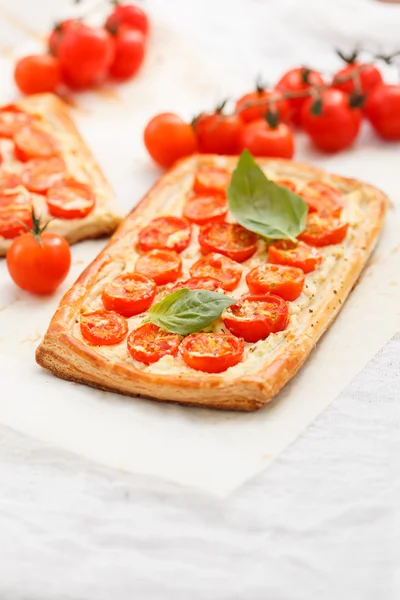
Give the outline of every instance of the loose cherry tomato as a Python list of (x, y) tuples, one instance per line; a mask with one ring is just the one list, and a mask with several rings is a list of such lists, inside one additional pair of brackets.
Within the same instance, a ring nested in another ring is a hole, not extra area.
[(62, 219), (80, 219), (86, 217), (94, 208), (96, 203), (96, 199), (92, 188), (88, 185), (77, 181), (71, 178), (65, 178), (60, 181), (55, 183), (52, 187), (48, 189), (46, 198), (48, 211), (51, 216)]
[(343, 205), (341, 193), (335, 188), (327, 184), (317, 180), (312, 180), (303, 186), (301, 190), (298, 193), (308, 205), (310, 213), (316, 212), (322, 216), (329, 216), (327, 215), (339, 216), (343, 208)]
[(61, 82), (61, 68), (58, 59), (48, 54), (34, 55), (27, 56), (17, 61), (14, 73), (15, 82), (22, 93), (29, 94), (52, 92), (56, 91)]
[(149, 23), (147, 15), (139, 6), (131, 4), (120, 4), (118, 3), (106, 20), (105, 27), (112, 32), (121, 26), (127, 26), (133, 29), (141, 31), (145, 35), (147, 35), (149, 31)]
[(98, 310), (93, 312), (80, 314), (80, 328), (83, 337), (92, 344), (100, 346), (103, 345), (115, 345), (120, 343), (126, 336), (128, 332), (128, 323), (124, 317), (114, 312), (105, 310)]
[(211, 277), (193, 277), (179, 282), (174, 286), (168, 290), (169, 294), (176, 290), (186, 288), (190, 290), (200, 289), (205, 290), (211, 291), (215, 291), (221, 287), (220, 281)]
[(282, 240), (268, 246), (268, 258), (271, 263), (275, 264), (286, 265), (300, 268), (305, 274), (313, 271), (322, 263), (323, 257), (321, 253), (317, 248), (309, 246), (303, 242), (295, 243), (288, 240)]
[(361, 122), (361, 112), (359, 108), (351, 107), (351, 101), (348, 95), (341, 91), (336, 89), (326, 89), (321, 93), (322, 109), (320, 114), (312, 115), (312, 107), (316, 105), (314, 99), (310, 98), (304, 103), (302, 110), (302, 124), (305, 130), (315, 145), (321, 150), (328, 152), (337, 152), (351, 146), (358, 134)]
[(32, 125), (30, 126), (25, 126), (14, 134), (15, 154), (18, 160), (25, 162), (33, 158), (49, 159), (55, 156), (58, 151), (58, 145), (54, 137), (41, 129), (40, 129)]
[(260, 119), (251, 122), (244, 127), (240, 139), (240, 151), (247, 149), (254, 156), (265, 156), (287, 158), (292, 158), (294, 153), (294, 139), (293, 134), (289, 127), (284, 123), (280, 123), (274, 126), (269, 125), (265, 119)]
[(191, 155), (197, 151), (197, 139), (192, 126), (184, 121), (177, 115), (170, 113), (161, 113), (150, 120), (144, 131), (144, 142), (147, 150), (153, 160), (163, 167), (169, 167), (178, 159)]
[(201, 225), (211, 222), (224, 222), (228, 209), (227, 201), (225, 196), (221, 194), (196, 194), (189, 197), (183, 209), (183, 216), (189, 221), (196, 224)]
[(212, 252), (216, 252), (224, 255), (238, 262), (243, 262), (252, 256), (257, 251), (257, 235), (245, 229), (238, 224), (222, 223), (212, 223), (203, 227), (200, 231), (198, 240), (200, 245), (201, 253), (206, 254)]
[(190, 368), (209, 373), (220, 373), (237, 364), (241, 361), (244, 353), (244, 342), (236, 337), (228, 334), (202, 333), (195, 333), (186, 337), (181, 344), (180, 348), (182, 357), (184, 361)]
[(166, 331), (151, 323), (146, 323), (137, 329), (131, 332), (127, 340), (128, 350), (133, 359), (137, 360), (146, 364), (151, 364), (156, 362), (166, 355), (173, 356), (177, 354), (180, 342), (179, 335)]
[(296, 193), (297, 187), (294, 183), (288, 180), (275, 180), (274, 183), (282, 187), (285, 187), (291, 191)]
[(0, 193), (7, 190), (11, 190), (20, 185), (21, 185), (21, 178), (18, 174), (6, 171), (2, 171), (0, 174)]
[(77, 26), (80, 22), (75, 19), (67, 19), (56, 24), (56, 25), (51, 32), (48, 41), (48, 49), (51, 55), (58, 56), (59, 48), (60, 43), (64, 35), (68, 28)]
[(298, 268), (281, 265), (265, 264), (251, 270), (245, 278), (251, 294), (263, 294), (272, 293), (279, 296), (287, 301), (293, 301), (301, 294), (305, 280), (304, 272)]
[(324, 246), (341, 243), (345, 239), (348, 229), (348, 223), (341, 223), (339, 219), (335, 217), (322, 217), (317, 213), (308, 214), (306, 228), (298, 237), (298, 239), (312, 246)]
[(231, 179), (231, 173), (225, 169), (211, 166), (200, 166), (196, 172), (193, 187), (193, 191), (200, 194), (217, 193), (226, 194), (227, 187), (229, 186)]
[(174, 250), (179, 253), (183, 251), (189, 244), (191, 236), (191, 226), (187, 221), (173, 216), (155, 218), (145, 227), (139, 232), (138, 239), (138, 246), (143, 252), (155, 249), (169, 249)]
[(114, 311), (126, 317), (130, 317), (145, 312), (151, 305), (154, 299), (156, 291), (156, 285), (153, 280), (143, 275), (136, 273), (128, 273), (117, 277), (105, 286), (102, 296), (103, 304), (107, 310)]
[(31, 124), (34, 120), (33, 116), (23, 111), (14, 105), (9, 105), (0, 109), (0, 137), (11, 138), (21, 129), (26, 126)]
[(237, 263), (226, 256), (216, 253), (210, 253), (198, 260), (190, 269), (190, 273), (192, 277), (209, 277), (219, 281), (219, 286), (226, 291), (230, 291), (236, 288), (241, 278), (242, 273), (242, 269)]
[(163, 285), (174, 282), (182, 275), (182, 261), (178, 253), (172, 250), (159, 250), (155, 249), (150, 251), (147, 253), (140, 256), (137, 260), (135, 267), (135, 271), (154, 280), (157, 285)]
[(365, 113), (371, 124), (378, 135), (382, 138), (389, 141), (396, 141), (400, 140), (400, 85), (385, 85), (383, 84), (378, 86), (373, 90), (368, 98), (365, 108)]
[(197, 135), (199, 151), (203, 153), (227, 155), (237, 154), (239, 150), (239, 141), (243, 127), (243, 123), (238, 115), (226, 115), (218, 110), (214, 113), (208, 114), (205, 113), (196, 118), (194, 126)]
[(264, 118), (267, 112), (271, 110), (278, 113), (280, 120), (284, 121), (287, 119), (290, 109), (288, 101), (284, 98), (282, 93), (276, 89), (266, 89), (257, 87), (256, 90), (241, 97), (236, 103), (236, 112), (238, 112), (241, 119), (246, 123)]
[[(383, 82), (382, 76), (379, 70), (373, 64), (365, 64), (354, 61), (348, 64), (337, 72), (334, 77), (332, 87), (340, 90), (348, 94), (350, 94), (357, 91), (357, 92), (368, 95), (374, 88)], [(354, 79), (350, 79), (346, 81), (341, 81), (342, 78), (346, 79), (349, 75), (354, 74), (358, 71), (358, 75)]]
[(143, 62), (145, 51), (146, 39), (144, 35), (141, 31), (125, 27), (120, 27), (114, 38), (115, 42), (115, 56), (109, 70), (109, 75), (113, 78), (121, 81), (126, 80), (134, 76), (139, 70)]
[[(320, 73), (303, 67), (292, 69), (285, 73), (276, 85), (277, 89), (284, 93), (303, 93), (310, 89), (310, 87), (323, 85), (324, 81)], [(290, 110), (290, 117), (292, 122), (296, 125), (300, 125), (301, 121), (301, 113), (304, 102), (308, 99), (306, 95), (303, 97), (297, 97), (288, 99)]]
[(270, 294), (265, 295), (250, 295), (243, 298), (236, 304), (225, 310), (222, 316), (224, 324), (233, 334), (244, 339), (247, 342), (256, 342), (267, 337), (272, 333), (276, 333), (285, 329), (289, 321), (288, 306), (286, 302), (281, 297)]
[(53, 157), (48, 159), (35, 159), (28, 161), (25, 165), (21, 176), (21, 180), (24, 186), (30, 191), (38, 193), (43, 193), (64, 177), (66, 172), (66, 166), (63, 160), (58, 157)]
[(64, 32), (59, 42), (58, 55), (61, 65), (64, 82), (74, 89), (82, 89), (94, 86), (98, 84), (104, 80), (113, 61), (115, 52), (114, 41), (111, 35), (104, 28), (96, 28), (90, 27), (81, 22), (76, 22), (68, 27)]
[(31, 195), (24, 187), (19, 187), (3, 190), (0, 194), (0, 237), (7, 239), (12, 239), (18, 236), (22, 233), (25, 233), (27, 229), (32, 227), (32, 204)]

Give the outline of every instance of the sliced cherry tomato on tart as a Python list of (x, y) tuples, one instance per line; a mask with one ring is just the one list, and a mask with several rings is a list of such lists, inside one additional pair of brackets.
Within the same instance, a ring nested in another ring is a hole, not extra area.
[(36, 158), (49, 159), (58, 154), (58, 146), (57, 142), (53, 136), (33, 125), (28, 125), (17, 131), (14, 136), (15, 150), (15, 155), (18, 160), (25, 162), (31, 159)]
[(58, 157), (54, 157), (47, 159), (32, 159), (25, 164), (21, 179), (23, 184), (30, 191), (38, 193), (44, 193), (51, 187), (63, 178), (66, 174), (66, 166), (63, 160)]
[(283, 265), (264, 264), (252, 269), (246, 276), (246, 281), (251, 294), (264, 294), (271, 293), (279, 296), (287, 301), (294, 301), (302, 292), (305, 280), (304, 272), (300, 268)]
[(321, 251), (314, 247), (308, 245), (302, 242), (297, 243), (287, 240), (281, 240), (268, 246), (268, 258), (271, 263), (275, 264), (286, 265), (299, 268), (305, 273), (308, 273), (315, 270), (321, 263), (323, 259)]
[(219, 253), (210, 253), (199, 259), (190, 269), (190, 274), (194, 277), (209, 277), (219, 281), (219, 286), (226, 291), (234, 290), (237, 286), (241, 278), (242, 272), (242, 268), (233, 260)]
[(117, 277), (105, 286), (102, 296), (103, 304), (107, 310), (114, 311), (126, 317), (130, 317), (141, 313), (147, 310), (151, 305), (155, 296), (156, 290), (156, 283), (151, 279), (138, 273), (128, 273)]
[(126, 336), (128, 332), (128, 324), (125, 318), (113, 311), (101, 310), (81, 314), (80, 319), (80, 328), (83, 337), (92, 344), (97, 345), (115, 345), (120, 343)]
[(243, 262), (252, 256), (257, 251), (257, 241), (258, 237), (255, 233), (248, 231), (238, 224), (224, 223), (212, 223), (203, 227), (199, 234), (199, 240), (200, 248), (203, 254), (213, 252), (217, 252), (226, 256), (238, 262)]
[(296, 193), (297, 187), (292, 181), (288, 180), (275, 180), (274, 182), (275, 184), (280, 186), (285, 187), (291, 191)]
[(207, 194), (204, 193), (191, 196), (187, 201), (183, 210), (183, 216), (190, 222), (200, 225), (204, 225), (211, 222), (215, 223), (224, 222), (228, 209), (226, 198), (224, 195), (216, 193), (212, 194)]
[(333, 187), (320, 181), (316, 180), (307, 183), (301, 190), (299, 194), (307, 204), (309, 208), (309, 212), (317, 212), (322, 215), (328, 215), (339, 216), (343, 208), (343, 205), (341, 193)]
[(25, 126), (30, 125), (33, 121), (33, 116), (25, 112), (13, 105), (9, 105), (0, 109), (0, 137), (11, 138), (21, 129)]
[(298, 237), (298, 239), (312, 246), (326, 246), (341, 243), (346, 237), (348, 229), (348, 223), (343, 223), (337, 218), (333, 216), (329, 217), (325, 217), (321, 216), (317, 213), (308, 214), (306, 228)]
[(162, 285), (174, 282), (182, 275), (182, 261), (178, 253), (172, 250), (152, 250), (138, 257), (135, 267), (135, 271), (154, 280), (157, 285)]
[(4, 172), (0, 172), (0, 195), (3, 191), (12, 190), (17, 186), (22, 185), (21, 178), (18, 174), (10, 172), (2, 171)]
[(31, 194), (21, 186), (15, 189), (4, 190), (0, 192), (0, 236), (7, 239), (12, 239), (21, 234), (26, 232), (26, 228), (32, 228), (32, 209)]
[(141, 251), (149, 251), (155, 249), (169, 249), (174, 250), (179, 253), (183, 251), (189, 244), (191, 235), (191, 225), (186, 221), (180, 218), (171, 216), (155, 218), (145, 227), (139, 232), (138, 239), (138, 245)]
[(95, 208), (96, 199), (93, 190), (89, 185), (82, 183), (70, 178), (55, 183), (47, 192), (47, 198), (46, 196), (48, 210), (51, 216), (62, 219), (80, 219), (86, 217)]
[(225, 169), (211, 166), (202, 166), (196, 171), (193, 186), (193, 191), (200, 194), (217, 193), (225, 194), (226, 190), (230, 183), (231, 177), (231, 173)]
[(211, 277), (191, 277), (191, 278), (178, 282), (177, 284), (168, 290), (168, 293), (171, 293), (176, 290), (185, 288), (191, 290), (201, 289), (202, 290), (215, 291), (221, 287), (221, 282)]
[(127, 340), (128, 350), (132, 358), (146, 364), (151, 364), (156, 362), (164, 356), (169, 355), (174, 356), (177, 354), (180, 342), (179, 335), (163, 330), (154, 324), (150, 323), (146, 323), (137, 329), (131, 332)]
[(220, 373), (237, 364), (242, 360), (244, 349), (244, 344), (243, 340), (228, 334), (202, 333), (196, 333), (188, 336), (182, 341), (180, 348), (181, 354), (184, 361), (190, 368), (209, 373)]
[(250, 295), (243, 298), (236, 304), (228, 308), (222, 315), (223, 321), (226, 327), (236, 336), (242, 338), (247, 342), (255, 342), (267, 338), (270, 334), (284, 330), (287, 326), (289, 318), (287, 303), (280, 296), (268, 295)]

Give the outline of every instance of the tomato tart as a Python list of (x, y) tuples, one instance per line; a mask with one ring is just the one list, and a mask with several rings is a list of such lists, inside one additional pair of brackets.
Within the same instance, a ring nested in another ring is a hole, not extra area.
[(387, 200), (383, 193), (368, 184), (331, 174), (316, 168), (281, 159), (254, 159), (249, 155), (242, 157), (195, 155), (178, 163), (164, 175), (123, 222), (104, 249), (64, 297), (35, 356), (39, 364), (61, 378), (128, 395), (218, 409), (253, 411), (268, 403), (296, 373), (339, 311), (358, 279), (376, 243), (383, 224)]

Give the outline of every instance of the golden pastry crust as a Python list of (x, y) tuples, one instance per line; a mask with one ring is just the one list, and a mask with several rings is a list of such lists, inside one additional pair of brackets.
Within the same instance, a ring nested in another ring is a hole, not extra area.
[[(86, 218), (69, 220), (61, 219), (53, 219), (47, 230), (59, 234), (66, 238), (70, 244), (86, 239), (111, 235), (121, 221), (122, 217), (117, 208), (113, 191), (104, 176), (97, 162), (81, 136), (70, 116), (67, 106), (56, 96), (52, 94), (40, 94), (26, 97), (15, 104), (29, 113), (39, 116), (41, 120), (40, 126), (55, 137), (61, 146), (61, 156), (67, 164), (69, 174), (79, 180), (92, 186), (96, 196), (96, 207)], [(34, 204), (36, 209), (45, 219), (49, 217), (44, 199), (38, 195), (34, 195)], [(4, 256), (13, 240), (5, 239), (0, 234), (0, 256)]]
[(235, 366), (220, 374), (200, 373), (182, 365), (171, 357), (158, 367), (144, 367), (126, 356), (126, 341), (117, 349), (103, 350), (84, 341), (79, 332), (79, 314), (90, 306), (99, 307), (96, 303), (106, 282), (123, 271), (131, 268), (137, 232), (155, 216), (162, 214), (180, 214), (181, 204), (171, 212), (170, 199), (190, 188), (195, 170), (201, 165), (217, 165), (233, 169), (237, 159), (233, 157), (194, 156), (179, 163), (160, 180), (120, 226), (106, 247), (84, 272), (63, 299), (36, 354), (37, 362), (61, 378), (128, 395), (141, 396), (188, 405), (230, 410), (255, 411), (269, 402), (298, 371), (321, 336), (333, 320), (357, 281), (375, 245), (382, 227), (387, 200), (383, 193), (371, 186), (355, 180), (332, 175), (313, 167), (279, 159), (259, 159), (258, 164), (273, 178), (305, 181), (318, 179), (337, 186), (347, 199), (349, 215), (353, 214), (346, 245), (327, 250), (325, 271), (308, 276), (308, 296), (293, 304), (291, 321), (287, 331), (272, 335), (264, 341), (247, 348), (243, 364)]

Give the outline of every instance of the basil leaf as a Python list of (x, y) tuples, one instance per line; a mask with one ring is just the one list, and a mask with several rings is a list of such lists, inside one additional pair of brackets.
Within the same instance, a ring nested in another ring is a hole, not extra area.
[(289, 239), (294, 240), (305, 229), (308, 207), (301, 197), (282, 186), (277, 185), (266, 177), (249, 152), (245, 150), (241, 155), (232, 176), (231, 182), (227, 192), (229, 208), (238, 223), (248, 230), (270, 239)]
[(204, 290), (190, 290), (186, 288), (182, 288), (168, 295), (159, 302), (153, 305), (148, 311), (145, 321), (149, 321), (165, 330), (183, 335), (197, 332), (211, 325), (222, 313), (226, 308), (238, 302), (234, 298), (215, 292)]

